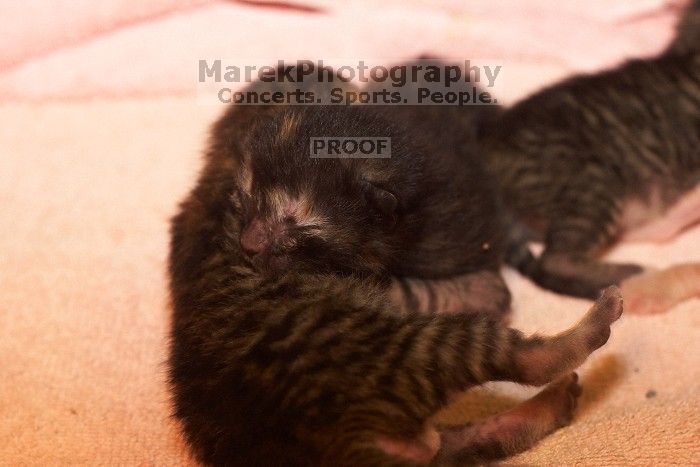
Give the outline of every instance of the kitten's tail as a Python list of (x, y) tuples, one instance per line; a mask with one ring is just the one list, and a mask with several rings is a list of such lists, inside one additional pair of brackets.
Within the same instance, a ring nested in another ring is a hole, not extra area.
[(677, 26), (677, 32), (676, 37), (665, 52), (669, 54), (678, 54), (695, 53), (700, 52), (700, 0), (691, 0), (681, 17)]

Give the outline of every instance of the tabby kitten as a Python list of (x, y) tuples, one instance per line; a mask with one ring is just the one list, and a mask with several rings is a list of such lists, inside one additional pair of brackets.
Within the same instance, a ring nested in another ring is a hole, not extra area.
[[(602, 288), (622, 282), (647, 270), (639, 265), (601, 262), (597, 257), (615, 239), (634, 228), (647, 224), (646, 237), (670, 237), (681, 229), (700, 220), (700, 35), (700, 1), (692, 4), (680, 26), (678, 37), (665, 53), (656, 58), (630, 61), (615, 69), (592, 75), (576, 76), (539, 92), (506, 110), (485, 130), (484, 145), (490, 170), (497, 177), (506, 204), (518, 217), (544, 236), (545, 250), (537, 259), (525, 248), (509, 259), (542, 286), (561, 293), (590, 298), (597, 296)], [(688, 266), (684, 272), (700, 279), (700, 267)], [(665, 212), (670, 217), (649, 227), (648, 223)], [(698, 288), (691, 285), (679, 299), (698, 293)]]
[[(504, 253), (504, 223), (494, 181), (488, 177), (478, 151), (476, 128), (489, 109), (475, 106), (459, 109), (452, 106), (375, 106), (360, 113), (378, 114), (374, 120), (380, 126), (368, 127), (378, 136), (390, 136), (401, 128), (401, 137), (394, 142), (409, 146), (414, 153), (396, 163), (364, 161), (351, 163), (368, 173), (359, 174), (364, 180), (373, 179), (376, 183), (364, 183), (361, 195), (383, 210), (386, 217), (395, 218), (399, 211), (411, 210), (410, 216), (401, 217), (404, 225), (387, 224), (376, 232), (380, 235), (392, 235), (393, 248), (405, 252), (402, 263), (383, 264), (382, 275), (392, 277), (391, 295), (396, 304), (406, 309), (424, 312), (479, 311), (503, 316), (509, 310), (511, 295), (498, 270)], [(265, 234), (284, 224), (264, 213), (251, 221), (241, 237), (258, 265), (275, 263), (278, 271), (291, 262), (323, 265), (329, 259), (318, 256), (323, 247), (334, 254), (343, 249), (343, 239), (352, 238), (355, 226), (344, 225), (337, 220), (345, 214), (323, 200), (331, 191), (344, 189), (342, 184), (309, 184), (308, 203), (329, 211), (325, 217), (327, 226), (316, 225), (316, 230), (285, 229), (283, 239)], [(318, 96), (328, 97), (333, 89), (341, 88), (346, 93), (356, 92), (357, 88), (337, 74), (333, 82), (319, 81), (315, 74), (302, 76), (299, 68), (282, 65), (278, 70), (294, 77), (296, 82), (255, 82), (247, 89), (259, 91), (312, 91)], [(279, 112), (284, 107), (247, 105), (225, 115), (218, 126), (219, 140), (229, 145), (238, 145), (249, 132), (247, 127), (258, 118)], [(308, 163), (308, 141), (299, 141), (299, 145), (282, 165), (298, 169), (281, 173), (271, 170), (260, 178), (274, 174), (279, 185), (294, 185), (293, 174), (303, 177)], [(367, 130), (354, 122), (337, 134), (367, 136)], [(289, 119), (323, 118), (326, 111), (297, 113)], [(273, 141), (277, 136), (269, 131), (249, 138), (261, 141)], [(245, 193), (248, 205), (260, 202), (261, 193)], [(426, 232), (419, 248), (412, 239), (418, 231)], [(456, 120), (457, 113), (463, 117), (458, 128), (444, 123)], [(338, 229), (346, 229), (348, 236), (335, 234)], [(322, 238), (324, 245), (312, 244)], [(313, 232), (326, 234), (308, 237)], [(395, 197), (402, 192), (401, 203)], [(400, 257), (386, 251), (386, 256)], [(291, 188), (282, 186), (282, 192)], [(417, 83), (428, 86), (432, 83)]]
[[(176, 414), (199, 460), (210, 465), (268, 466), (273, 465), (448, 465), (504, 456), (528, 447), (546, 434), (569, 422), (580, 389), (571, 371), (608, 340), (611, 325), (623, 312), (619, 290), (609, 289), (578, 324), (553, 337), (526, 337), (487, 314), (424, 314), (398, 307), (388, 298), (388, 275), (401, 271), (409, 275), (442, 266), (423, 259), (450, 236), (425, 223), (426, 193), (417, 182), (425, 175), (409, 138), (366, 108), (287, 108), (247, 121), (252, 112), (238, 114), (235, 107), (214, 127), (206, 164), (198, 182), (173, 220), (169, 267), (173, 314), (169, 367)], [(555, 381), (534, 398), (511, 410), (510, 415), (467, 427), (437, 431), (430, 418), (457, 392), (493, 379), (540, 385)], [(311, 135), (391, 136), (392, 159), (385, 160), (309, 159), (308, 150)], [(446, 268), (467, 270), (475, 256), (485, 265), (490, 250), (454, 251), (445, 257)], [(475, 224), (472, 236), (478, 237), (484, 227)]]

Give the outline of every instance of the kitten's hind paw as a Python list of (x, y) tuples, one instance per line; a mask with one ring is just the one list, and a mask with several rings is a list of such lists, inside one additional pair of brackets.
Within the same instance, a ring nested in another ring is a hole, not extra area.
[(575, 373), (571, 373), (549, 384), (545, 389), (535, 396), (535, 400), (539, 400), (543, 408), (547, 410), (552, 414), (553, 420), (551, 427), (553, 431), (568, 425), (572, 422), (578, 399), (582, 392), (582, 388), (578, 382), (578, 375)]
[(589, 351), (593, 351), (606, 343), (609, 338), (611, 330), (610, 329), (611, 324), (618, 320), (623, 312), (623, 297), (619, 287), (615, 286), (610, 286), (603, 291), (600, 297), (584, 317), (581, 322), (582, 329), (586, 330), (591, 333), (588, 341), (589, 347)]
[(700, 297), (700, 263), (688, 263), (676, 265), (662, 270), (651, 270), (629, 278), (622, 283), (622, 291), (625, 298), (626, 306), (630, 313), (648, 315), (662, 313), (667, 311), (676, 305), (690, 298)]
[(509, 410), (473, 424), (462, 427), (444, 428), (441, 432), (441, 447), (431, 465), (444, 466), (453, 466), (486, 462), (506, 457), (528, 449), (549, 434), (571, 423), (581, 391), (576, 373), (570, 373), (557, 379), (532, 398)]

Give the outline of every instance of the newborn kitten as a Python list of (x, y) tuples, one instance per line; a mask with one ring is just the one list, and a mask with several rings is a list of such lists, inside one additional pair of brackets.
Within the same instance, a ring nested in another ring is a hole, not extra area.
[[(544, 234), (545, 250), (537, 260), (525, 249), (516, 261), (518, 268), (546, 288), (570, 295), (593, 298), (606, 286), (617, 284), (646, 270), (638, 265), (600, 262), (596, 257), (617, 237), (666, 213), (670, 216), (645, 232), (667, 239), (700, 219), (700, 63), (697, 16), (700, 2), (695, 2), (688, 12), (677, 39), (667, 52), (656, 58), (630, 61), (618, 68), (593, 75), (577, 76), (543, 90), (508, 109), (487, 129), (484, 144), (490, 169), (499, 181), (506, 204), (522, 221)], [(664, 301), (663, 307), (700, 292), (700, 285)], [(700, 266), (683, 269), (700, 279)], [(658, 272), (649, 278), (659, 280)], [(638, 292), (650, 287), (637, 287)], [(653, 301), (646, 300), (646, 309)], [(672, 293), (666, 288), (660, 293)], [(700, 284), (700, 280), (686, 282)]]
[[(453, 106), (374, 106), (361, 113), (378, 113), (379, 127), (369, 128), (371, 135), (393, 137), (388, 131), (396, 132), (402, 128), (401, 141), (415, 152), (397, 163), (389, 164), (384, 160), (352, 163), (364, 170), (391, 170), (395, 173), (373, 174), (387, 191), (366, 182), (362, 196), (374, 197), (389, 210), (412, 209), (410, 216), (402, 218), (406, 225), (390, 225), (394, 241), (405, 251), (403, 264), (383, 264), (383, 276), (392, 276), (391, 296), (398, 306), (423, 313), (473, 311), (504, 315), (509, 309), (511, 295), (498, 270), (504, 251), (503, 222), (495, 184), (487, 175), (477, 148), (475, 129), (488, 109), (482, 106), (471, 106), (460, 109)], [(322, 232), (322, 227), (299, 234), (298, 229), (284, 229), (284, 238), (267, 235), (279, 223), (275, 219), (255, 218), (242, 235), (248, 250), (258, 263), (278, 263), (274, 269), (281, 270), (292, 261), (312, 263), (319, 252), (319, 245), (302, 245), (315, 240), (308, 234)], [(224, 116), (218, 126), (223, 142), (239, 144), (249, 125), (262, 116), (270, 116), (284, 108), (280, 106), (255, 106), (247, 105)], [(347, 93), (358, 90), (339, 76), (332, 83), (316, 81), (316, 75), (296, 76), (293, 66), (290, 75), (297, 77), (297, 83), (255, 82), (248, 89), (260, 91), (309, 91), (328, 96), (331, 89), (340, 87)], [(301, 175), (310, 161), (308, 141), (299, 141), (291, 167), (297, 167)], [(288, 191), (286, 184), (296, 183), (287, 172), (277, 175), (277, 191)], [(411, 250), (410, 237), (420, 230), (426, 230), (420, 249)], [(325, 113), (312, 111), (298, 114), (289, 119), (321, 118)], [(328, 191), (343, 189), (339, 186), (315, 186), (316, 195), (326, 196)], [(323, 238), (333, 251), (342, 238), (334, 234)], [(444, 123), (453, 120), (457, 112), (463, 116), (458, 131)], [(349, 125), (355, 136), (369, 136), (364, 128)], [(262, 134), (254, 136), (261, 141), (272, 141), (277, 135)], [(406, 194), (400, 206), (394, 197), (402, 189)], [(259, 202), (260, 193), (248, 194), (253, 203)], [(354, 234), (352, 228), (345, 226), (349, 238)], [(311, 196), (307, 201), (313, 204), (318, 196)], [(330, 221), (329, 228), (343, 228)], [(402, 187), (391, 186), (398, 180)], [(415, 83), (429, 87), (433, 83)], [(379, 236), (389, 232), (377, 230)], [(367, 180), (370, 172), (361, 175)], [(298, 142), (289, 141), (295, 148)], [(341, 213), (334, 212), (331, 219)]]
[[(422, 161), (411, 140), (367, 108), (286, 108), (247, 122), (252, 112), (243, 112), (239, 121), (234, 107), (214, 128), (204, 171), (173, 221), (169, 263), (170, 287), (174, 310), (169, 364), (176, 416), (182, 421), (187, 439), (202, 462), (211, 465), (335, 465), (444, 465), (500, 457), (525, 449), (550, 432), (568, 423), (580, 390), (572, 371), (609, 338), (610, 326), (623, 312), (619, 291), (610, 288), (577, 325), (556, 337), (526, 337), (487, 314), (421, 314), (398, 307), (387, 298), (387, 275), (469, 271), (472, 264), (498, 264), (489, 248), (472, 251), (449, 249), (454, 238), (425, 221), (430, 207), (460, 217), (438, 194), (425, 201), (422, 187), (428, 172), (444, 170), (438, 161)], [(538, 395), (500, 417), (465, 427), (440, 430), (431, 423), (431, 417), (457, 392), (493, 379), (540, 385), (554, 381)], [(391, 136), (392, 159), (309, 159), (310, 136)], [(474, 225), (472, 243), (490, 231), (487, 225)], [(439, 219), (440, 229), (453, 224), (451, 218)]]

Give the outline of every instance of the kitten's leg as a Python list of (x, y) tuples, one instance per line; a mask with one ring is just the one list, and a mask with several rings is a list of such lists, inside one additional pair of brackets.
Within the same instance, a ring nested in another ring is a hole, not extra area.
[(499, 459), (527, 450), (550, 433), (570, 424), (576, 405), (576, 401), (581, 392), (576, 373), (571, 373), (551, 383), (537, 395), (507, 411), (490, 417), (482, 421), (462, 427), (453, 427), (437, 429), (430, 421), (417, 438), (409, 440), (395, 440), (383, 437), (377, 438), (376, 446), (386, 454), (417, 463), (437, 466), (470, 465), (474, 463)]
[[(618, 287), (609, 287), (576, 325), (561, 333), (550, 337), (535, 337), (524, 338), (519, 333), (512, 335), (503, 349), (496, 348), (491, 361), (484, 362), (485, 367), (493, 366), (494, 370), (488, 379), (513, 381), (531, 385), (543, 385), (562, 375), (572, 371), (585, 361), (592, 352), (606, 343), (610, 335), (610, 325), (622, 315), (622, 296)], [(500, 351), (510, 355), (505, 363), (498, 364)]]
[[(537, 283), (557, 292), (593, 299), (603, 287), (613, 284), (622, 286), (629, 312), (641, 314), (650, 314), (664, 312), (686, 299), (700, 295), (700, 264), (679, 265), (660, 271), (644, 268), (638, 265), (603, 262), (595, 259), (594, 252), (609, 241), (616, 232), (614, 220), (616, 214), (613, 209), (594, 209), (581, 202), (581, 208), (576, 212), (570, 211), (553, 222), (548, 233), (545, 251), (536, 263), (530, 275)], [(612, 206), (612, 201), (604, 202), (605, 197), (602, 193), (595, 205)], [(681, 212), (682, 217), (688, 218)], [(593, 196), (595, 192), (587, 194)]]
[[(535, 267), (528, 274), (539, 284), (557, 292), (588, 298), (594, 298), (600, 289), (612, 284), (621, 285), (629, 312), (639, 314), (653, 314), (666, 311), (679, 303), (693, 297), (700, 296), (700, 264), (692, 263), (675, 266), (659, 271), (632, 264), (620, 264), (600, 261), (594, 258), (594, 251), (609, 239), (614, 228), (603, 228), (604, 232), (600, 234), (600, 226), (610, 225), (612, 221), (604, 222), (605, 216), (594, 217), (591, 212), (583, 208), (580, 213), (563, 216), (550, 227), (545, 251), (535, 263)], [(611, 213), (607, 219), (613, 218)]]
[(433, 461), (435, 466), (463, 465), (477, 461), (489, 461), (503, 458), (527, 450), (544, 437), (560, 428), (569, 425), (572, 419), (577, 399), (581, 392), (576, 373), (571, 373), (551, 383), (542, 391), (532, 398), (507, 411), (488, 418), (478, 423), (459, 428), (441, 429), (441, 447)]
[[(289, 357), (279, 361), (281, 375), (292, 370), (294, 385), (285, 390), (285, 381), (275, 383), (275, 389), (286, 395), (284, 401), (293, 401), (293, 407), (313, 407), (320, 400), (333, 399), (339, 390), (346, 396), (337, 425), (343, 429), (322, 444), (325, 458), (337, 465), (389, 465), (401, 462), (422, 462), (436, 451), (433, 437), (425, 431), (425, 423), (456, 394), (476, 384), (494, 380), (512, 381), (533, 385), (543, 385), (571, 372), (608, 339), (611, 325), (622, 314), (622, 300), (618, 288), (610, 287), (579, 322), (560, 334), (547, 337), (527, 337), (518, 331), (505, 327), (499, 320), (484, 314), (405, 315), (359, 309), (349, 315), (330, 313), (314, 316), (302, 331), (275, 343), (275, 351), (287, 353), (284, 349), (305, 346), (304, 358), (296, 361), (289, 370)], [(416, 449), (402, 452), (400, 440), (413, 444)], [(318, 386), (332, 381), (328, 395)], [(266, 372), (271, 372), (269, 357), (265, 357)], [(318, 329), (312, 324), (321, 319), (324, 325)], [(308, 384), (299, 384), (298, 378), (308, 379)]]
[(593, 299), (607, 286), (620, 284), (624, 279), (642, 272), (643, 268), (639, 265), (602, 262), (595, 258), (597, 252), (608, 245), (618, 233), (616, 200), (609, 192), (610, 182), (604, 179), (595, 179), (595, 173), (582, 175), (581, 180), (587, 182), (586, 186), (580, 185), (572, 186), (559, 197), (557, 206), (552, 211), (550, 224), (545, 241), (545, 250), (531, 269), (524, 272), (532, 277), (535, 282), (548, 289), (564, 294)]
[[(390, 400), (406, 397), (400, 407), (410, 407), (427, 419), (446, 403), (449, 395), (489, 380), (507, 380), (533, 385), (542, 385), (569, 374), (523, 406), (479, 426), (475, 430), (443, 436), (444, 452), (441, 456), (448, 461), (453, 454), (462, 459), (462, 449), (470, 448), (484, 450), (490, 439), (494, 446), (503, 446), (497, 452), (512, 452), (505, 448), (506, 442), (513, 441), (515, 450), (523, 449), (564, 423), (569, 417), (556, 418), (571, 412), (569, 393), (576, 394), (575, 383), (570, 373), (586, 359), (588, 355), (606, 342), (610, 334), (610, 324), (619, 318), (622, 312), (622, 300), (618, 288), (610, 287), (577, 325), (557, 335), (549, 337), (525, 337), (519, 332), (505, 327), (486, 315), (437, 315), (421, 330), (410, 350), (404, 352), (404, 366), (392, 366), (392, 380), (402, 381), (401, 390), (392, 396)], [(374, 445), (386, 454), (410, 461), (422, 463), (437, 452), (434, 435), (429, 425), (411, 437), (403, 438), (389, 430), (377, 433)], [(410, 377), (403, 378), (403, 372), (410, 372)], [(400, 420), (394, 413), (393, 420)]]
[(635, 314), (655, 314), (664, 312), (685, 300), (695, 297), (700, 297), (700, 263), (686, 263), (672, 266), (663, 270), (653, 270), (629, 278), (622, 282), (621, 288), (629, 311)]
[[(535, 336), (527, 337), (490, 316), (481, 314), (463, 314), (407, 317), (403, 328), (396, 332), (395, 342), (382, 351), (382, 356), (378, 358), (377, 367), (392, 373), (392, 380), (402, 381), (401, 390), (419, 399), (425, 397), (426, 388), (430, 388), (431, 397), (438, 396), (427, 410), (431, 412), (438, 410), (452, 395), (473, 385), (496, 380), (517, 382), (530, 385), (542, 385), (574, 370), (595, 350), (604, 345), (610, 335), (610, 326), (622, 315), (622, 297), (618, 287), (609, 287), (578, 323), (561, 333), (548, 337)], [(401, 365), (396, 364), (392, 357), (400, 348)], [(406, 380), (402, 379), (404, 372), (410, 373)]]
[(545, 251), (539, 259), (536, 269), (531, 273), (532, 279), (541, 286), (558, 293), (577, 297), (593, 299), (599, 294), (602, 289), (611, 285), (620, 285), (625, 279), (644, 272), (644, 267), (635, 264), (613, 263), (600, 261), (589, 256), (566, 252)]
[(389, 292), (390, 298), (394, 304), (404, 311), (418, 312), (422, 314), (473, 312), (493, 314), (495, 316), (502, 316), (509, 310), (511, 299), (510, 292), (499, 273), (487, 270), (441, 279), (393, 278)]

